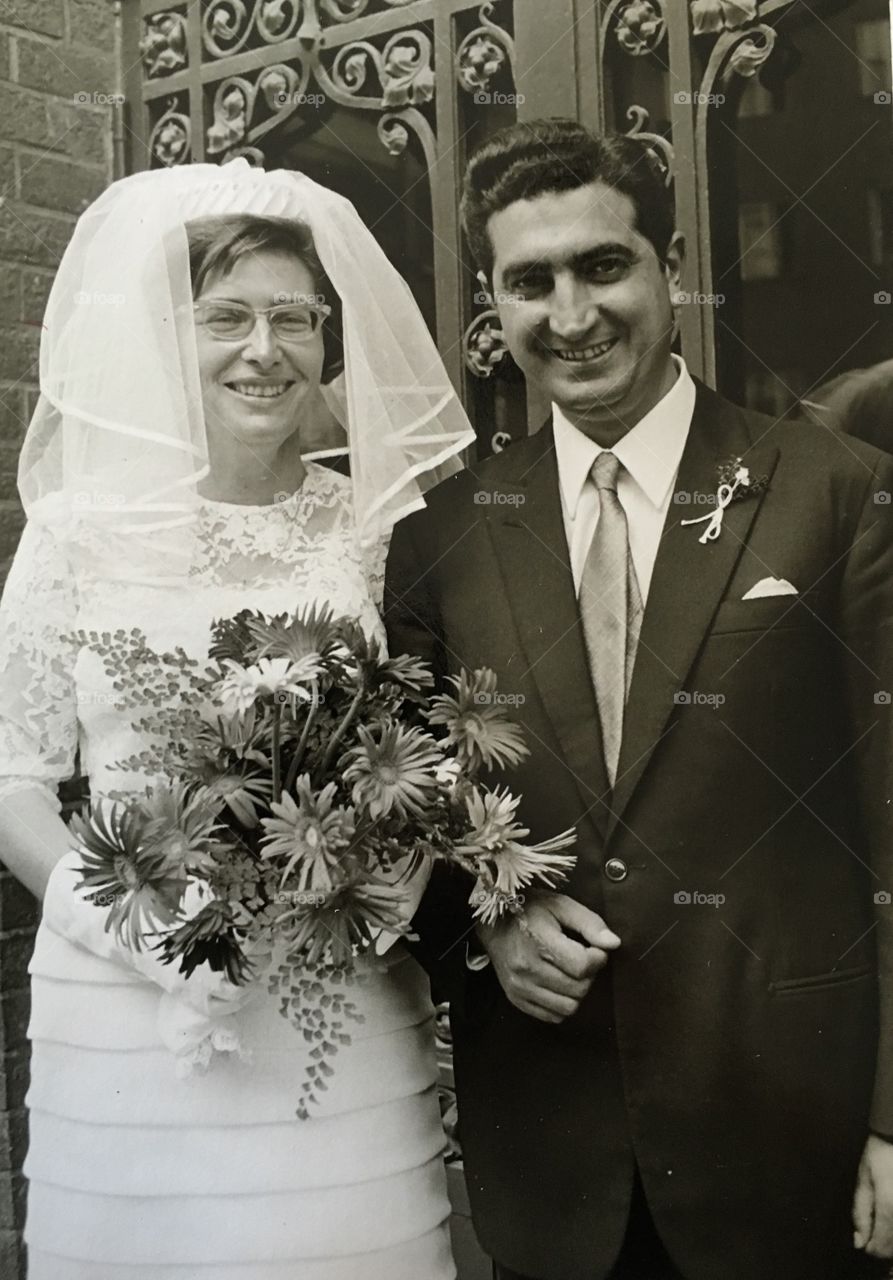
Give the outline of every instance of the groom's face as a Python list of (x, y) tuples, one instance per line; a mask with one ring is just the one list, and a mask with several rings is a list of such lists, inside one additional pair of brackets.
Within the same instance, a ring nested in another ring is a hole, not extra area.
[(675, 325), (670, 295), (678, 286), (682, 260), (682, 239), (674, 236), (663, 265), (650, 242), (636, 230), (636, 210), (629, 197), (598, 181), (586, 186), (514, 202), (489, 218), (488, 231), (494, 254), (493, 288), (507, 345), (528, 380), (555, 402), (579, 428), (605, 446), (617, 441), (660, 400), (676, 379), (670, 352)]

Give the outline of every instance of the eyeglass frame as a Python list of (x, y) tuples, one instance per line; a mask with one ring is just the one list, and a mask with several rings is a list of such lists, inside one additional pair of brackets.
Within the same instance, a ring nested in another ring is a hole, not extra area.
[[(255, 308), (236, 300), (218, 299), (196, 300), (192, 307), (193, 315), (201, 309), (214, 306), (240, 311), (253, 317), (253, 323), (244, 334), (228, 336), (215, 333), (209, 328), (212, 337), (221, 342), (243, 342), (250, 338), (256, 328), (257, 320), (261, 316), (266, 319), (271, 332), (278, 341), (288, 344), (300, 344), (310, 340), (322, 331), (323, 323), (332, 315), (332, 307), (327, 304), (309, 304), (281, 303), (265, 308)], [(277, 331), (274, 324), (268, 317), (277, 313), (299, 311), (301, 310), (315, 314), (320, 317), (318, 325), (304, 338), (283, 338)]]

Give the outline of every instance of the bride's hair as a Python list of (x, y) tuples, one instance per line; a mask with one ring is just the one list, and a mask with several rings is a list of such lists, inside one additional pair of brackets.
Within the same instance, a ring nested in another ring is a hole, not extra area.
[(340, 300), (320, 262), (309, 226), (299, 220), (249, 214), (202, 217), (186, 223), (193, 296), (198, 298), (210, 280), (228, 275), (239, 261), (259, 252), (285, 253), (297, 259), (312, 275), (315, 290), (333, 310), (323, 323), (324, 360), (321, 382), (328, 383), (343, 370), (343, 344)]

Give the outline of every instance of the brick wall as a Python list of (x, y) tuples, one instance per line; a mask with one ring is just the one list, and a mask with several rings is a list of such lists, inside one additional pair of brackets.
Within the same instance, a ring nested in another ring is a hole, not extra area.
[[(43, 308), (53, 275), (79, 212), (111, 180), (113, 162), (110, 96), (118, 92), (120, 70), (116, 46), (116, 5), (109, 0), (0, 0), (0, 581), (5, 574), (23, 522), (15, 487), (16, 459), (37, 393), (37, 360)], [(0, 871), (0, 1278), (13, 1280), (22, 1275), (20, 1242), (25, 1192), (20, 1170), (28, 1139), (24, 1102), (28, 1072), (25, 1032), (28, 1015), (27, 968), (36, 916), (34, 899), (4, 872)]]

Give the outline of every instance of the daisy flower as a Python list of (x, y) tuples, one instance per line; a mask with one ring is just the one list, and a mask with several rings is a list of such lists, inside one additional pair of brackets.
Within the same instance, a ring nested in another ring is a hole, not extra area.
[(433, 675), (425, 662), (405, 654), (383, 659), (379, 663), (376, 674), (376, 683), (394, 685), (404, 697), (419, 697), (434, 686)]
[(349, 963), (358, 947), (369, 945), (380, 930), (405, 934), (411, 913), (407, 892), (402, 886), (370, 879), (367, 873), (335, 888), (329, 894), (307, 895), (307, 901), (299, 904), (280, 923), (290, 922), (289, 950), (293, 954), (298, 951), (307, 966), (328, 963), (342, 966)]
[(231, 618), (212, 621), (211, 642), (209, 649), (209, 658), (218, 661), (230, 659), (244, 664), (253, 654), (254, 636), (249, 626), (249, 621), (264, 622), (264, 615), (254, 610), (244, 609)]
[(228, 904), (215, 900), (208, 903), (192, 918), (167, 935), (160, 948), (162, 963), (169, 964), (179, 959), (179, 970), (187, 979), (202, 964), (207, 963), (213, 972), (222, 972), (231, 983), (238, 985), (246, 983), (254, 975), (250, 963), (241, 948), (234, 924), (232, 911)]
[(282, 886), (295, 871), (296, 879), (293, 886), (296, 891), (329, 892), (335, 883), (334, 871), (345, 848), (349, 846), (355, 834), (355, 818), (353, 809), (335, 805), (336, 783), (330, 782), (317, 795), (313, 792), (308, 775), (303, 774), (296, 781), (297, 801), (289, 792), (270, 806), (273, 816), (261, 819), (266, 832), (261, 853), (265, 859), (284, 858), (285, 865), (281, 873)]
[(575, 856), (560, 853), (576, 842), (576, 833), (572, 828), (548, 840), (530, 845), (521, 844), (530, 832), (514, 820), (519, 799), (506, 790), (487, 792), (474, 788), (466, 798), (466, 805), (472, 826), (455, 850), (457, 857), (474, 860), (480, 874), (472, 897), (476, 904), (474, 915), (486, 923), (494, 923), (506, 906), (523, 900), (522, 891), (535, 882), (547, 888), (555, 888), (575, 865)]
[(161, 845), (146, 838), (147, 818), (141, 806), (97, 803), (88, 819), (76, 814), (72, 816), (70, 827), (81, 852), (83, 876), (78, 888), (86, 890), (86, 899), (96, 905), (108, 907), (106, 930), (115, 932), (120, 942), (136, 951), (141, 951), (147, 937), (176, 922), (187, 881), (185, 866), (181, 860), (172, 861)]
[(254, 642), (256, 659), (283, 658), (298, 665), (311, 659), (321, 666), (324, 659), (343, 646), (331, 608), (325, 605), (318, 612), (315, 605), (302, 612), (296, 613), (292, 619), (277, 617), (268, 620), (263, 618), (249, 618), (246, 623)]
[(423, 816), (426, 810), (437, 798), (438, 786), (434, 771), (442, 762), (442, 753), (435, 740), (421, 729), (386, 721), (371, 729), (360, 724), (356, 729), (361, 743), (348, 753), (350, 762), (343, 775), (344, 783), (352, 786), (352, 796), (355, 804), (366, 808), (371, 818), (376, 820), (392, 813), (397, 817)]
[(295, 663), (287, 658), (262, 658), (247, 668), (230, 659), (225, 659), (223, 664), (228, 672), (218, 688), (218, 699), (228, 713), (246, 713), (257, 701), (272, 698), (284, 700), (291, 695), (306, 701), (310, 695), (305, 686), (318, 677), (322, 669), (318, 654), (312, 654)]
[(451, 795), (455, 793), (460, 783), (463, 779), (463, 771), (459, 761), (453, 758), (444, 758), (435, 770), (435, 777), (439, 785), (446, 788)]
[(193, 873), (207, 870), (214, 865), (210, 856), (215, 844), (217, 807), (211, 794), (204, 788), (190, 788), (179, 781), (148, 788), (138, 803), (146, 819), (144, 834), (146, 845), (158, 850), (172, 867), (182, 867), (184, 871)]
[(272, 788), (268, 758), (261, 749), (263, 741), (262, 723), (253, 706), (245, 715), (217, 716), (214, 723), (202, 723), (196, 729), (192, 738), (186, 745), (184, 768), (186, 776), (202, 785), (208, 796), (226, 806), (237, 820), (250, 829), (258, 825), (257, 806), (269, 800)]
[(524, 744), (521, 728), (510, 721), (496, 701), (496, 676), (492, 670), (483, 667), (470, 674), (463, 670), (458, 677), (450, 677), (449, 681), (456, 689), (456, 695), (441, 695), (434, 699), (428, 718), (430, 724), (447, 726), (447, 744), (456, 748), (458, 758), (465, 769), (473, 773), (484, 767), (507, 767), (517, 765), (528, 752)]
[(390, 658), (377, 638), (368, 636), (354, 620), (344, 619), (340, 625), (340, 632), (343, 642), (350, 654), (348, 666), (359, 682), (369, 689), (377, 689), (387, 685), (394, 685), (404, 696), (416, 699), (433, 686), (433, 676), (427, 664), (420, 659), (404, 654)]

